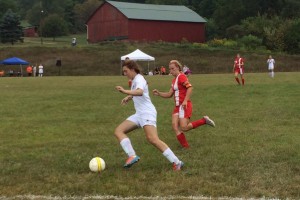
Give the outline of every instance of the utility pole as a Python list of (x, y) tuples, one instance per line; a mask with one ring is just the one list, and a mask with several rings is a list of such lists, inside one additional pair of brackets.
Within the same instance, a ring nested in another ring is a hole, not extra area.
[(43, 32), (42, 28), (43, 16), (44, 13), (42, 5), (42, 1), (40, 1), (40, 6), (41, 10), (40, 15), (40, 31), (41, 45), (43, 45)]

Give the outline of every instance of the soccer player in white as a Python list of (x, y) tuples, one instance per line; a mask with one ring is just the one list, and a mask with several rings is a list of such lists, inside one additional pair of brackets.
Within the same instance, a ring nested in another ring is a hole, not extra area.
[(272, 78), (274, 78), (274, 73), (275, 61), (270, 54), (268, 61), (267, 59), (268, 66), (269, 74)]
[(131, 90), (126, 90), (120, 86), (116, 86), (116, 89), (120, 92), (127, 95), (123, 100), (122, 98), (121, 104), (125, 105), (128, 101), (133, 100), (136, 113), (130, 116), (118, 126), (115, 130), (115, 135), (119, 141), (121, 146), (125, 152), (129, 156), (124, 165), (124, 168), (129, 168), (135, 163), (139, 161), (140, 157), (136, 155), (130, 140), (127, 135), (130, 132), (138, 128), (143, 128), (146, 135), (147, 140), (158, 149), (162, 152), (162, 153), (173, 165), (173, 170), (178, 171), (183, 167), (184, 163), (178, 159), (176, 155), (172, 151), (164, 142), (159, 139), (157, 131), (156, 123), (157, 113), (155, 108), (151, 101), (149, 94), (148, 85), (144, 77), (140, 73), (139, 67), (135, 61), (131, 60), (126, 60), (123, 64), (123, 72), (128, 78), (132, 80)]

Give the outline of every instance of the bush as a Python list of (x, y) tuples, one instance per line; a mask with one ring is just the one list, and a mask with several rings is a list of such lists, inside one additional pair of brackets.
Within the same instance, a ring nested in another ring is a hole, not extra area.
[(249, 35), (242, 37), (239, 41), (238, 39), (239, 44), (243, 46), (244, 48), (248, 50), (252, 50), (260, 48), (262, 45), (262, 39), (259, 38), (250, 34), (251, 35)]
[(300, 21), (298, 21), (296, 22), (288, 28), (284, 37), (285, 46), (285, 50), (290, 53), (293, 54), (299, 54), (300, 52)]

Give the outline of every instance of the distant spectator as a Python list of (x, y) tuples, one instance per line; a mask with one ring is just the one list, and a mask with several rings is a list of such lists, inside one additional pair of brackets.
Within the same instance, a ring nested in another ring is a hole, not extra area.
[(40, 64), (38, 68), (38, 71), (39, 77), (43, 77), (44, 69), (42, 68), (44, 68), (42, 64)]
[(10, 77), (13, 77), (14, 76), (14, 72), (11, 68), (8, 73)]
[(34, 66), (33, 67), (33, 76), (36, 77), (37, 75), (37, 69), (36, 65)]
[(0, 72), (0, 77), (2, 77), (6, 74), (5, 73), (2, 69)]
[(159, 67), (156, 67), (154, 71), (154, 75), (159, 75), (160, 73), (160, 71)]
[(161, 66), (160, 71), (161, 76), (162, 75), (166, 75), (167, 73), (166, 72), (166, 68), (163, 66)]
[(153, 72), (151, 71), (149, 71), (148, 75), (151, 76), (153, 76)]
[(73, 47), (76, 46), (77, 42), (77, 39), (76, 38), (72, 38), (72, 43), (71, 43)]
[(188, 76), (192, 73), (188, 66), (184, 65), (182, 70), (184, 74)]
[(33, 70), (32, 66), (28, 65), (30, 66), (27, 66), (26, 70), (27, 74), (29, 77), (32, 76), (32, 72)]

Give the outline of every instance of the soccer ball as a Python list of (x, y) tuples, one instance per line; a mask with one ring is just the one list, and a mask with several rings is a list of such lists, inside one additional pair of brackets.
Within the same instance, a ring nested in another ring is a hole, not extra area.
[(98, 157), (94, 157), (89, 163), (89, 167), (92, 172), (100, 172), (104, 170), (106, 165), (105, 166), (105, 162), (102, 158)]

